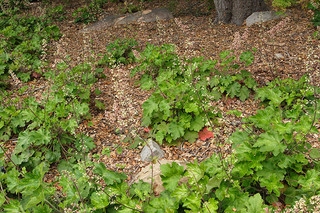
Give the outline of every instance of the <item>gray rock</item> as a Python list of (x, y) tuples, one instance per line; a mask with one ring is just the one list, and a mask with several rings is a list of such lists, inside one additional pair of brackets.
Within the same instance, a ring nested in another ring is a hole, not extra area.
[(142, 161), (146, 161), (151, 162), (154, 158), (159, 159), (163, 158), (165, 153), (164, 152), (156, 142), (155, 142), (151, 139), (149, 139), (144, 147), (141, 152), (140, 155)]
[(275, 57), (278, 59), (284, 59), (284, 58), (283, 54), (279, 53), (275, 53)]
[(148, 22), (154, 22), (158, 20), (168, 20), (173, 18), (172, 14), (168, 9), (164, 8), (155, 8), (157, 9), (140, 11), (135, 13), (124, 15), (109, 15), (105, 17), (101, 20), (97, 22), (90, 25), (84, 29), (84, 31), (99, 30), (105, 29), (107, 27), (115, 25), (122, 25), (135, 23)]
[(254, 24), (265, 22), (272, 20), (274, 20), (282, 17), (282, 15), (280, 15), (274, 11), (263, 11), (261, 12), (255, 12), (250, 15), (246, 20), (246, 25), (249, 26), (253, 25)]

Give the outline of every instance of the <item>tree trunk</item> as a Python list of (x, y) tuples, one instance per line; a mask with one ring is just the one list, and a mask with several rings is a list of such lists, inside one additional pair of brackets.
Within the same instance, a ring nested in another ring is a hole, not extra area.
[(215, 8), (216, 8), (217, 16), (215, 20), (217, 22), (230, 23), (238, 25), (242, 25), (245, 19), (249, 16), (254, 12), (260, 11), (267, 10), (267, 7), (264, 1), (265, 0), (214, 0)]

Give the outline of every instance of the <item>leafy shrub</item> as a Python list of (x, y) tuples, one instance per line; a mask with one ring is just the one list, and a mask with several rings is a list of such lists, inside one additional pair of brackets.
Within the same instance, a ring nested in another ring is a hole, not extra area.
[[(95, 146), (91, 138), (83, 134), (76, 132), (79, 124), (83, 119), (89, 118), (90, 90), (91, 85), (96, 81), (96, 72), (92, 72), (90, 64), (81, 64), (70, 69), (65, 63), (59, 63), (56, 71), (48, 71), (45, 75), (52, 83), (51, 90), (47, 94), (43, 94), (43, 98), (39, 101), (32, 97), (23, 100), (23, 109), (17, 109), (12, 106), (5, 107), (1, 106), (0, 111), (1, 122), (0, 125), (0, 140), (7, 141), (13, 134), (18, 135), (18, 140), (11, 159), (16, 165), (22, 164), (28, 167), (33, 168), (44, 160), (49, 163), (58, 162), (61, 158), (61, 153), (64, 156), (70, 156), (72, 150), (83, 153), (87, 152)], [(80, 154), (77, 158), (81, 158)]]
[(318, 0), (317, 1), (313, 1), (309, 2), (308, 7), (308, 9), (311, 9), (314, 13), (313, 19), (311, 20), (314, 26), (320, 26), (320, 1)]
[(136, 59), (134, 55), (133, 50), (137, 45), (137, 41), (133, 39), (116, 39), (115, 41), (111, 43), (106, 46), (107, 53), (99, 60), (98, 64), (99, 66), (103, 65), (112, 66), (119, 64), (128, 64), (136, 61)]
[[(277, 210), (272, 206), (293, 206), (299, 198), (307, 200), (312, 199), (309, 203), (309, 210), (306, 206), (305, 212), (312, 212), (317, 206), (315, 198), (319, 194), (320, 186), (320, 150), (311, 147), (306, 138), (309, 133), (317, 134), (318, 130), (313, 123), (319, 120), (319, 100), (314, 97), (314, 89), (308, 83), (307, 77), (303, 77), (298, 82), (291, 79), (285, 80), (275, 80), (266, 87), (258, 89), (257, 98), (261, 99), (266, 106), (254, 115), (244, 119), (247, 127), (243, 130), (238, 130), (229, 138), (233, 148), (233, 153), (224, 159), (215, 154), (201, 163), (194, 162), (188, 164), (186, 169), (176, 163), (161, 166), (161, 176), (165, 191), (159, 196), (144, 204), (144, 211), (150, 212), (179, 210), (183, 212), (262, 212)], [(272, 90), (278, 91), (277, 95), (266, 92)], [(277, 100), (282, 99), (280, 106)]]
[(60, 4), (61, 5), (58, 5), (52, 8), (47, 9), (46, 13), (47, 17), (49, 17), (51, 19), (59, 21), (63, 21), (65, 18), (66, 12), (64, 6)]
[(28, 81), (30, 78), (31, 71), (41, 72), (41, 68), (44, 64), (43, 60), (40, 59), (43, 53), (43, 44), (52, 38), (56, 39), (60, 39), (60, 32), (58, 27), (54, 25), (50, 25), (45, 19), (34, 17), (24, 17), (17, 15), (10, 16), (5, 14), (0, 14), (1, 18), (0, 23), (0, 34), (2, 38), (0, 42), (0, 78), (4, 79), (8, 74), (9, 69), (16, 74), (22, 81)]
[[(162, 143), (164, 140), (170, 143), (182, 138), (191, 142), (195, 140), (198, 136), (198, 131), (202, 129), (210, 119), (218, 116), (218, 112), (210, 106), (210, 102), (220, 99), (222, 95), (226, 95), (232, 98), (237, 97), (243, 100), (248, 98), (251, 90), (255, 89), (256, 83), (247, 71), (243, 70), (237, 73), (239, 66), (235, 62), (235, 57), (231, 56), (231, 52), (225, 52), (221, 53), (221, 60), (219, 69), (216, 69), (217, 61), (205, 60), (202, 58), (195, 58), (188, 60), (183, 64), (174, 51), (174, 47), (170, 45), (165, 45), (158, 47), (149, 44), (142, 53), (139, 60), (140, 64), (132, 70), (132, 75), (140, 74), (140, 78), (139, 83), (144, 90), (153, 90), (152, 95), (143, 104), (143, 114), (142, 125), (151, 127), (153, 135), (158, 142)], [(240, 60), (248, 65), (252, 63), (251, 55), (247, 52), (241, 55)], [(227, 73), (234, 73), (228, 76)]]
[(239, 184), (247, 191), (260, 191), (261, 196), (264, 197), (267, 203), (281, 202), (287, 204), (293, 204), (297, 197), (302, 198), (303, 196), (310, 197), (318, 193), (320, 187), (319, 158), (319, 154), (308, 156), (308, 153), (319, 153), (319, 149), (313, 149), (307, 140), (306, 136), (311, 133), (316, 135), (318, 132), (314, 122), (319, 120), (319, 110), (316, 106), (320, 103), (314, 96), (314, 91), (308, 82), (306, 77), (302, 77), (298, 82), (291, 79), (273, 81), (266, 87), (257, 89), (257, 98), (261, 99), (266, 105), (265, 109), (258, 110), (257, 114), (245, 119), (250, 130), (235, 132), (230, 139), (233, 143), (233, 147), (235, 151), (232, 175), (235, 178), (240, 178)]
[(26, 7), (26, 3), (28, 3), (28, 1), (26, 0), (23, 1), (19, 0), (1, 0), (0, 3), (0, 13), (4, 13), (9, 15), (10, 14), (15, 13), (22, 9), (25, 9)]
[(75, 20), (75, 23), (83, 23), (88, 24), (88, 23), (96, 21), (103, 5), (109, 1), (107, 0), (92, 0), (90, 4), (82, 7), (77, 8), (72, 14)]

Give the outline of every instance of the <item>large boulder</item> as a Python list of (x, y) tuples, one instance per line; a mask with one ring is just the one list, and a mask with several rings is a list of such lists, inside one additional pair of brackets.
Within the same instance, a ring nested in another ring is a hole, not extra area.
[(281, 15), (274, 11), (264, 11), (260, 12), (255, 12), (250, 15), (246, 20), (246, 25), (249, 26), (253, 26), (251, 25), (256, 24), (269, 21), (272, 20), (278, 19), (282, 17), (284, 15)]
[(160, 20), (168, 20), (173, 18), (172, 14), (168, 9), (164, 8), (156, 8), (156, 9), (140, 11), (135, 13), (123, 15), (109, 15), (105, 17), (101, 20), (97, 22), (90, 25), (83, 30), (87, 31), (94, 30), (99, 30), (104, 29), (110, 26), (117, 25), (123, 25), (135, 23), (148, 22), (154, 22)]

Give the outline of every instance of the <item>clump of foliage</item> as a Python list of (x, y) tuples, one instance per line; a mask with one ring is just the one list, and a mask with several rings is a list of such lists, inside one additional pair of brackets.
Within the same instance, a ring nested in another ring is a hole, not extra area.
[(320, 1), (318, 0), (317, 1), (313, 1), (309, 2), (308, 7), (308, 9), (311, 9), (314, 13), (313, 19), (311, 20), (314, 26), (320, 26)]
[(107, 0), (92, 0), (89, 5), (86, 5), (82, 7), (77, 8), (72, 14), (72, 15), (74, 18), (75, 23), (83, 23), (87, 24), (91, 22), (93, 22), (97, 20), (99, 14), (101, 13), (103, 5), (109, 1)]
[(0, 35), (1, 39), (0, 44), (0, 77), (3, 81), (8, 75), (9, 70), (15, 73), (22, 81), (29, 81), (31, 72), (41, 72), (41, 68), (45, 65), (43, 60), (41, 58), (44, 53), (43, 46), (50, 41), (50, 39), (60, 39), (60, 32), (58, 27), (49, 23), (44, 17), (30, 17), (14, 14), (0, 13)]
[(103, 55), (103, 57), (98, 61), (98, 65), (101, 66), (106, 65), (110, 67), (120, 64), (127, 64), (132, 63), (136, 61), (136, 58), (133, 52), (134, 49), (137, 45), (138, 44), (136, 40), (132, 39), (117, 39), (113, 42), (112, 42), (106, 46), (107, 53)]
[(57, 161), (63, 156), (69, 156), (74, 148), (78, 153), (85, 153), (94, 147), (92, 139), (84, 134), (78, 134), (76, 130), (82, 119), (89, 118), (90, 88), (92, 84), (96, 81), (95, 73), (91, 71), (91, 66), (88, 64), (81, 64), (71, 69), (64, 63), (60, 63), (57, 71), (48, 71), (45, 75), (48, 80), (52, 81), (52, 86), (49, 92), (45, 93), (41, 101), (37, 101), (34, 97), (30, 97), (24, 100), (22, 110), (12, 106), (7, 107), (1, 106), (0, 111), (0, 115), (2, 123), (0, 130), (0, 139), (6, 141), (10, 139), (13, 134), (18, 136), (18, 140), (13, 153), (11, 160), (17, 165), (23, 164), (25, 166), (29, 166), (33, 167), (43, 160), (49, 163), (53, 163)]
[(137, 12), (141, 10), (141, 7), (140, 6), (133, 3), (129, 3), (126, 1), (125, 0), (124, 5), (121, 10), (122, 13), (133, 13)]
[[(219, 115), (216, 109), (211, 108), (210, 102), (220, 99), (222, 95), (239, 98), (243, 101), (249, 97), (250, 93), (256, 87), (256, 83), (247, 71), (236, 72), (240, 65), (235, 63), (236, 58), (228, 51), (221, 53), (220, 70), (216, 69), (217, 61), (205, 60), (202, 58), (196, 58), (188, 60), (184, 64), (177, 56), (172, 45), (165, 45), (158, 47), (149, 44), (142, 53), (139, 60), (140, 64), (132, 71), (132, 75), (140, 74), (140, 78), (139, 82), (143, 90), (153, 90), (152, 94), (143, 105), (143, 116), (142, 125), (150, 127), (156, 140), (161, 143), (165, 141), (170, 143), (182, 138), (191, 142), (195, 140), (198, 136), (198, 132), (204, 127), (209, 120), (214, 118)], [(252, 54), (245, 52), (240, 56), (240, 60), (248, 65), (252, 63)], [(229, 75), (226, 73), (233, 73)]]
[(51, 19), (57, 21), (63, 21), (65, 18), (66, 12), (64, 6), (61, 4), (54, 7), (50, 8), (49, 7), (46, 11), (46, 16)]

